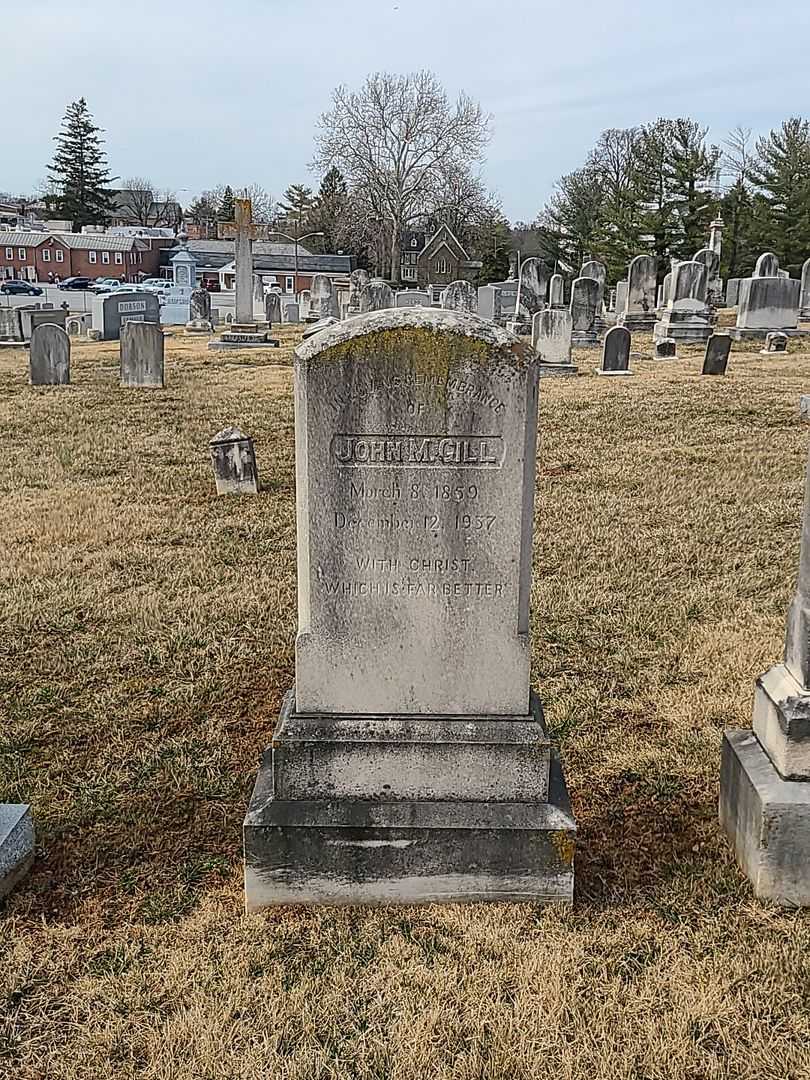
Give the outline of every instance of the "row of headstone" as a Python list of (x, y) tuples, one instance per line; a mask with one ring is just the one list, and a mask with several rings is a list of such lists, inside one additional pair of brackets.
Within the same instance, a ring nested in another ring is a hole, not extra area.
[[(143, 322), (130, 322), (121, 327), (120, 340), (120, 382), (123, 387), (164, 387), (164, 334), (159, 324)], [(29, 349), (29, 378), (31, 386), (62, 386), (70, 384), (70, 364), (71, 348), (70, 337), (62, 327), (54, 324), (44, 324), (34, 328)]]
[(692, 260), (676, 263), (664, 279), (662, 294), (663, 311), (659, 320), (655, 322), (653, 330), (655, 340), (670, 339), (680, 342), (705, 342), (711, 335), (715, 319), (707, 300), (707, 268), (705, 262)]

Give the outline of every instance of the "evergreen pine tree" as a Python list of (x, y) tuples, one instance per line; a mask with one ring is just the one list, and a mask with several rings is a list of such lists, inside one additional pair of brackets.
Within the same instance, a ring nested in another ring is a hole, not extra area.
[(222, 194), (219, 205), (217, 215), (219, 221), (230, 222), (234, 220), (235, 209), (234, 200), (234, 194), (230, 185), (226, 185)]
[(757, 160), (752, 169), (752, 180), (760, 189), (759, 197), (764, 203), (764, 212), (757, 214), (754, 224), (756, 239), (764, 250), (772, 250), (780, 257), (780, 267), (797, 275), (810, 249), (810, 123), (804, 119), (792, 118), (783, 122), (780, 129), (771, 131), (768, 137), (757, 141)]
[(72, 221), (72, 229), (78, 233), (85, 224), (105, 224), (115, 205), (114, 196), (108, 186), (114, 178), (110, 176), (100, 134), (101, 129), (95, 124), (82, 96), (78, 101), (70, 103), (64, 116), (60, 133), (55, 138), (57, 149), (48, 171), (55, 190), (50, 200), (53, 208), (63, 217)]
[(305, 185), (293, 184), (286, 189), (279, 207), (281, 213), (288, 221), (295, 235), (302, 235), (306, 230), (310, 216), (316, 201), (315, 197), (311, 189)]

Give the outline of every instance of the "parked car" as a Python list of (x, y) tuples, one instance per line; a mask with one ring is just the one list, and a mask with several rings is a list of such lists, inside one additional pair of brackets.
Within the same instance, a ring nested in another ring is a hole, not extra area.
[(91, 287), (94, 282), (90, 277), (74, 276), (65, 279), (58, 284), (58, 288), (70, 290), (85, 290)]
[(140, 287), (148, 291), (157, 291), (155, 292), (165, 291), (172, 288), (174, 283), (168, 279), (162, 278), (149, 278), (140, 283)]
[(109, 291), (120, 283), (120, 279), (107, 277), (100, 277), (102, 278), (97, 278), (89, 288), (92, 291), (96, 293), (105, 292)]
[(26, 281), (18, 280), (6, 280), (0, 286), (0, 293), (9, 295), (16, 294), (22, 294), (36, 296), (43, 295), (43, 289)]

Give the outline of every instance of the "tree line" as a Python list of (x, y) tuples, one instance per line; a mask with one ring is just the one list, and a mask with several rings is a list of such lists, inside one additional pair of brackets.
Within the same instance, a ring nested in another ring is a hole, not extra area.
[(781, 266), (796, 277), (810, 252), (810, 126), (806, 120), (793, 117), (754, 142), (749, 129), (737, 128), (718, 146), (707, 141), (707, 130), (691, 118), (662, 119), (635, 128), (605, 130), (581, 167), (562, 177), (534, 223), (534, 242), (540, 255), (574, 273), (587, 256), (605, 260), (611, 282), (624, 277), (631, 257), (642, 252), (656, 255), (662, 276), (673, 259), (688, 259), (707, 244), (711, 221), (719, 215), (724, 221), (721, 273), (724, 278), (750, 275), (759, 254), (770, 249), (779, 256)]

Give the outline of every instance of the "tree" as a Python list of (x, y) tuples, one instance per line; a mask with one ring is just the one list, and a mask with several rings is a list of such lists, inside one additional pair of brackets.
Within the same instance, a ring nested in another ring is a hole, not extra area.
[(71, 220), (73, 230), (78, 233), (85, 224), (105, 224), (114, 208), (114, 197), (108, 185), (116, 178), (110, 176), (100, 134), (102, 129), (94, 124), (84, 97), (68, 105), (59, 134), (53, 138), (58, 146), (48, 171), (56, 193), (51, 199), (51, 205), (65, 218)]
[(204, 190), (192, 200), (185, 212), (185, 217), (187, 221), (204, 228), (206, 238), (215, 238), (217, 234), (216, 225), (218, 218), (219, 205), (220, 201), (215, 191), (209, 190)]
[(511, 236), (508, 221), (500, 211), (494, 211), (491, 217), (479, 226), (472, 251), (483, 262), (479, 274), (479, 283), (483, 284), (506, 279), (509, 271), (509, 255), (511, 248)]
[(725, 150), (721, 160), (727, 175), (732, 176), (732, 183), (721, 202), (721, 210), (726, 226), (721, 257), (721, 275), (728, 277), (736, 277), (740, 265), (749, 264), (753, 269), (753, 261), (751, 251), (753, 211), (753, 190), (750, 181), (752, 162), (752, 155), (750, 146), (751, 130), (737, 126), (724, 141)]
[(621, 279), (629, 262), (640, 249), (642, 234), (642, 193), (640, 179), (640, 131), (636, 128), (625, 129), (609, 129), (603, 132), (589, 157), (589, 164), (599, 176), (602, 195), (600, 221), (594, 245), (607, 264), (609, 281)]
[(783, 122), (781, 127), (756, 142), (756, 159), (751, 166), (751, 178), (758, 188), (763, 211), (758, 216), (763, 227), (758, 230), (758, 238), (764, 249), (769, 248), (779, 255), (782, 267), (794, 273), (798, 272), (810, 249), (810, 124), (806, 120), (792, 118)]
[(254, 182), (241, 189), (244, 196), (250, 199), (251, 203), (253, 221), (262, 224), (271, 224), (275, 222), (276, 216), (276, 204), (271, 194), (259, 184)]
[(673, 240), (671, 254), (680, 259), (691, 259), (696, 252), (705, 246), (711, 221), (717, 200), (711, 186), (716, 177), (720, 153), (719, 147), (706, 145), (707, 128), (701, 128), (694, 120), (679, 118), (671, 122), (671, 142), (665, 168), (665, 179), (672, 196), (677, 217), (677, 230)]
[(280, 214), (285, 218), (288, 226), (296, 236), (302, 235), (308, 227), (310, 214), (316, 202), (314, 194), (309, 187), (299, 184), (292, 184), (285, 190), (282, 201), (279, 205)]
[(314, 231), (323, 232), (323, 247), (326, 251), (335, 252), (341, 249), (352, 249), (349, 240), (350, 231), (346, 228), (349, 197), (348, 186), (343, 174), (334, 166), (327, 171), (322, 180), (318, 194), (309, 212), (309, 223)]
[(175, 227), (179, 224), (180, 213), (176, 194), (168, 188), (161, 192), (156, 192), (154, 183), (145, 177), (132, 177), (122, 182), (123, 186), (118, 195), (117, 204), (118, 210), (126, 211), (134, 221), (145, 227), (156, 227), (160, 226)]
[(371, 75), (357, 92), (340, 85), (332, 94), (332, 108), (321, 116), (313, 166), (322, 173), (335, 165), (343, 172), (351, 189), (366, 188), (373, 206), (377, 207), (389, 231), (391, 279), (399, 281), (401, 234), (417, 213), (424, 210), (431, 193), (437, 191), (451, 170), (478, 162), (489, 139), (489, 120), (478, 105), (463, 92), (451, 107), (446, 92), (432, 73), (424, 71), (415, 74), (398, 76), (382, 73)]
[(234, 220), (235, 209), (234, 200), (234, 192), (230, 185), (226, 185), (222, 190), (218, 200), (217, 217), (219, 221), (230, 222)]
[(539, 241), (548, 259), (570, 274), (577, 272), (586, 256), (596, 254), (602, 227), (603, 186), (601, 175), (592, 163), (562, 177), (557, 183), (548, 203), (538, 217), (537, 226)]

